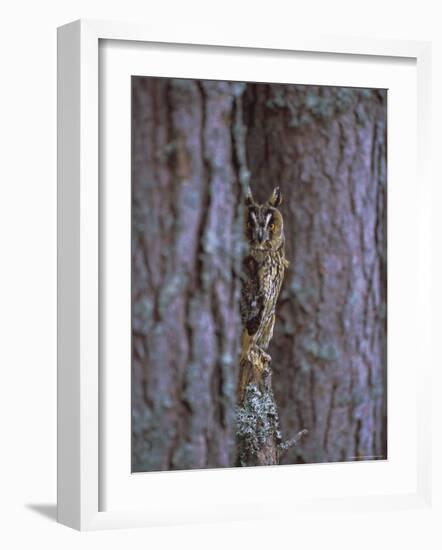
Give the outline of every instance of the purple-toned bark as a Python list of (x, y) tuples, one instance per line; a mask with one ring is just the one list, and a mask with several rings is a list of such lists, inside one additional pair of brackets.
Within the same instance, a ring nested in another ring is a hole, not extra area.
[[(133, 328), (132, 431), (132, 470), (143, 471), (233, 466), (237, 463), (235, 410), (240, 336), (239, 297), (242, 243), (242, 199), (248, 180), (258, 201), (266, 198), (276, 184), (282, 191), (288, 267), (278, 306), (274, 335), (270, 347), (273, 387), (284, 437), (292, 437), (305, 428), (309, 434), (277, 458), (285, 463), (334, 461), (386, 456), (386, 91), (307, 86), (250, 84), (133, 77), (132, 319)], [(261, 463), (254, 458), (246, 463)]]
[(286, 452), (284, 463), (337, 461), (386, 456), (386, 120), (386, 91), (307, 86), (257, 85), (249, 87), (245, 95), (248, 163), (255, 192), (265, 197), (277, 183), (283, 191), (284, 201), (281, 207), (285, 218), (286, 256), (290, 263), (283, 286), (273, 340), (270, 348), (274, 369), (273, 383), (283, 431), (289, 434), (305, 428), (310, 432), (300, 445)]
[(235, 85), (219, 82), (197, 82), (188, 80), (133, 78), (133, 257), (132, 298), (133, 302), (132, 465), (134, 471), (182, 469), (229, 466), (234, 463), (235, 393), (238, 367), (236, 360), (240, 330), (238, 306), (240, 251), (237, 240), (240, 229), (240, 190), (234, 168), (230, 122), (235, 114)]

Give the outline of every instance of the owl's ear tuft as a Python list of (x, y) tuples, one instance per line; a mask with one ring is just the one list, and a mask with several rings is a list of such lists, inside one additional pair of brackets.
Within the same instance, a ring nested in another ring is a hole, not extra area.
[(267, 201), (270, 206), (277, 207), (282, 203), (282, 195), (280, 191), (279, 187), (275, 187), (272, 194), (268, 200), (269, 201)]
[(245, 202), (246, 206), (251, 206), (255, 202), (253, 198), (252, 192), (250, 188), (248, 186), (245, 197)]

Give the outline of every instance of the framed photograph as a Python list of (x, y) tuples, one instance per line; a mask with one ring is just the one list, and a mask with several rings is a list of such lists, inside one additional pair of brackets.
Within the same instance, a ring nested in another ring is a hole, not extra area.
[(279, 516), (324, 510), (371, 509), (425, 506), (430, 500), (429, 361), (422, 360), (428, 355), (429, 260), (425, 243), (429, 240), (430, 183), (428, 178), (430, 45), (426, 43), (339, 38), (283, 37), (275, 44), (230, 37), (210, 45), (200, 36), (168, 36), (159, 30), (115, 22), (78, 21), (60, 28), (58, 36), (58, 309), (58, 521), (79, 530)]

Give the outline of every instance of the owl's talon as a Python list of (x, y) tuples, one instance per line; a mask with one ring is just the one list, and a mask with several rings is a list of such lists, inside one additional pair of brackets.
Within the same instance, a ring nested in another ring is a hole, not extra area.
[(256, 351), (259, 355), (261, 360), (264, 362), (269, 363), (271, 360), (271, 356), (264, 351), (261, 347), (257, 346), (256, 347)]
[(263, 349), (256, 345), (254, 345), (249, 351), (247, 357), (248, 360), (253, 363), (256, 359), (257, 359), (264, 363), (269, 363), (271, 360), (271, 356), (264, 351)]
[(260, 348), (261, 354), (261, 355), (264, 361), (268, 363), (271, 361), (271, 356), (261, 349)]

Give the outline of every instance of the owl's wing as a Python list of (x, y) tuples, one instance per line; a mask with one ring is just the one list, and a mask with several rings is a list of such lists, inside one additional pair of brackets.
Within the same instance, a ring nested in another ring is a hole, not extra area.
[(247, 329), (247, 332), (251, 335), (256, 333), (260, 325), (263, 314), (264, 307), (264, 297), (260, 289), (260, 284), (258, 272), (258, 264), (254, 258), (247, 256), (243, 262), (243, 275), (240, 306), (240, 312), (243, 326)]

